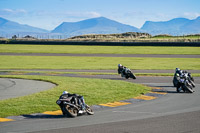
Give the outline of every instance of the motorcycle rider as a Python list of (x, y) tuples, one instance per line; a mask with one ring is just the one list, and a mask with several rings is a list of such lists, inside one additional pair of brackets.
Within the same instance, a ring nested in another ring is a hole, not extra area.
[(177, 68), (175, 70), (175, 74), (177, 74), (182, 75), (183, 71), (181, 69)]
[[(85, 101), (83, 97), (83, 96), (77, 94), (73, 94), (66, 92), (68, 91), (63, 91), (63, 92), (59, 99), (64, 99), (71, 96), (75, 97), (78, 101), (78, 104), (81, 105), (82, 109), (82, 110), (79, 111), (80, 115), (82, 113), (84, 113), (85, 109), (85, 105), (86, 107), (85, 102)], [(76, 102), (75, 104), (77, 104)], [(76, 101), (76, 100), (75, 99), (75, 101)]]
[(190, 80), (194, 81), (193, 76), (192, 78), (191, 73), (188, 72), (180, 69), (178, 68), (176, 68), (175, 71), (175, 75), (178, 74), (179, 74), (180, 77), (182, 74), (186, 74), (187, 73), (190, 79)]
[(125, 77), (126, 71), (127, 68), (121, 64), (118, 64), (118, 74), (121, 74), (121, 77)]
[(173, 81), (174, 87), (177, 87), (178, 85), (179, 80), (180, 76), (184, 73), (183, 72), (181, 69), (177, 68), (175, 70)]
[(173, 82), (174, 82), (174, 86), (177, 87), (177, 91), (179, 92), (181, 88), (180, 89), (181, 85), (177, 77), (183, 78), (187, 77), (189, 78), (187, 78), (190, 83), (191, 83), (194, 88), (195, 86), (194, 82), (191, 81), (194, 81), (193, 76), (192, 78), (191, 73), (188, 72), (180, 69), (178, 68), (176, 68), (175, 71)]

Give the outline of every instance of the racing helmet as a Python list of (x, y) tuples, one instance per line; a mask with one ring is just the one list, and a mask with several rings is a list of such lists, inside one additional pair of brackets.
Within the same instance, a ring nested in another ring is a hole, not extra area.
[(122, 67), (122, 64), (118, 64), (118, 67)]
[(67, 91), (63, 91), (63, 94), (68, 94), (68, 92)]
[(176, 72), (180, 71), (180, 69), (178, 68), (176, 68)]

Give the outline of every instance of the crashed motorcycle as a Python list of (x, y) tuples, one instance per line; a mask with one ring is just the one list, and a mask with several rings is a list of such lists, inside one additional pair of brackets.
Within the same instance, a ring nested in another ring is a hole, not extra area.
[(184, 73), (177, 78), (178, 82), (176, 85), (176, 88), (177, 92), (181, 92), (179, 91), (183, 90), (183, 92), (187, 92), (192, 93), (194, 92), (194, 87), (192, 83), (193, 83), (190, 78), (189, 79), (188, 73)]
[(84, 104), (84, 109), (83, 107), (83, 103), (81, 102), (80, 101), (79, 97), (78, 97), (74, 95), (67, 97), (63, 97), (61, 96), (56, 102), (60, 107), (64, 116), (74, 117), (85, 114), (92, 115), (94, 114), (93, 109), (92, 111), (91, 107), (86, 104)]

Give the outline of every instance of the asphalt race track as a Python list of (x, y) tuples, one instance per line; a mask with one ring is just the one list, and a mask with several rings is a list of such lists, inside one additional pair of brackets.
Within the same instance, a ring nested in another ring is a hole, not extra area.
[[(131, 104), (123, 106), (115, 107), (114, 108), (110, 107), (95, 109), (95, 115), (91, 116), (86, 115), (75, 118), (68, 118), (61, 115), (56, 116), (46, 115), (26, 115), (19, 117), (18, 116), (16, 121), (6, 122), (0, 123), (0, 133), (17, 132), (23, 133), (24, 132), (52, 133), (59, 132), (76, 133), (77, 132), (91, 133), (95, 132), (100, 133), (104, 132), (109, 133), (121, 133), (144, 132), (162, 132), (166, 133), (173, 132), (192, 132), (199, 133), (200, 129), (199, 124), (200, 126), (200, 96), (199, 98), (200, 92), (200, 78), (195, 76), (195, 80), (196, 86), (195, 93), (191, 94), (187, 93), (176, 93), (175, 89), (172, 85), (172, 77), (139, 77), (135, 80), (129, 79), (128, 82), (140, 83), (151, 86), (155, 87), (159, 87), (163, 88), (162, 92), (167, 92), (167, 94), (160, 97), (156, 99), (148, 101), (142, 100), (144, 101), (134, 102)], [(100, 75), (95, 78), (103, 78), (117, 80), (124, 80), (120, 76), (112, 75)], [(69, 75), (67, 76), (79, 77), (79, 75)], [(96, 76), (92, 75), (91, 77), (89, 76), (86, 78), (93, 78)]]
[(33, 80), (17, 79), (1, 78), (0, 79), (0, 100), (1, 100), (23, 96), (34, 93), (45, 90), (51, 88), (52, 88), (56, 85), (48, 82), (46, 82)]
[[(168, 94), (159, 96), (159, 93), (157, 99), (151, 100), (132, 100), (128, 99), (123, 101), (131, 102), (131, 104), (115, 107), (105, 107), (93, 106), (95, 113), (93, 116), (86, 115), (74, 118), (68, 118), (61, 115), (47, 115), (35, 114), (19, 116), (12, 116), (7, 118), (16, 120), (15, 121), (5, 122), (0, 122), (0, 133), (21, 133), (25, 132), (46, 133), (59, 133), (63, 132), (70, 133), (132, 133), (179, 133), (200, 133), (200, 77), (194, 77), (196, 86), (194, 94), (186, 93), (177, 93), (175, 88), (172, 85), (172, 77), (139, 77), (135, 80), (130, 79), (128, 80), (122, 78), (118, 75), (86, 75), (66, 74), (56, 75), (59, 76), (77, 77), (88, 78), (94, 78), (118, 80), (126, 80), (124, 81), (147, 85), (153, 87), (158, 87), (163, 89), (158, 91)], [(21, 87), (29, 81), (25, 80), (5, 79), (0, 79), (0, 97), (1, 97), (8, 92), (10, 87), (15, 87), (19, 85)], [(199, 58), (199, 55), (177, 55), (176, 58)], [(50, 55), (46, 55), (34, 54), (31, 56), (82, 56), (80, 55), (69, 55), (71, 54), (57, 55), (54, 54)], [(175, 71), (173, 70), (153, 70), (154, 72), (159, 73), (170, 73)], [(173, 58), (171, 55), (150, 55), (152, 57)], [(34, 81), (33, 86), (37, 86), (31, 94), (41, 90), (39, 89), (40, 85)], [(113, 72), (116, 70), (94, 70), (103, 73), (109, 72)], [(88, 71), (86, 70), (56, 70), (59, 71), (67, 71), (74, 72), (81, 71)], [(139, 55), (126, 55), (126, 57), (136, 57)], [(194, 70), (190, 73), (199, 73), (199, 70)], [(109, 55), (112, 56), (120, 57), (125, 55)], [(13, 97), (21, 96), (16, 92)], [(146, 73), (151, 72), (147, 70), (142, 70), (142, 71)], [(90, 56), (103, 56), (101, 55), (87, 55)], [(6, 96), (1, 99), (11, 98)], [(140, 72), (141, 70), (136, 70), (135, 72)], [(7, 73), (1, 72), (2, 75)], [(16, 56), (22, 54), (14, 54)], [(27, 92), (23, 94), (23, 95), (27, 95)], [(7, 55), (12, 55), (10, 54), (4, 54)]]

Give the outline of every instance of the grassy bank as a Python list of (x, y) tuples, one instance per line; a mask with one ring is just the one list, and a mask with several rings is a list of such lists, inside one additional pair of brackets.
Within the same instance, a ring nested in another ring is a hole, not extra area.
[(1, 100), (0, 103), (0, 117), (5, 117), (9, 116), (27, 114), (36, 113), (40, 113), (49, 110), (58, 110), (59, 106), (55, 103), (64, 90), (66, 90), (70, 92), (71, 93), (76, 93), (84, 96), (84, 97), (86, 101), (89, 105), (95, 105), (103, 103), (118, 101), (125, 99), (129, 99), (147, 92), (151, 89), (148, 87), (123, 81), (118, 81), (99, 79), (76, 78), (67, 77), (49, 76), (19, 76), (21, 75), (15, 76), (10, 76), (12, 75), (8, 76), (0, 76), (1, 77), (13, 77), (18, 78), (33, 79), (49, 81), (56, 83), (58, 86), (54, 88), (44, 91), (30, 95), (17, 98), (14, 98), (6, 100)]
[(72, 53), (76, 54), (80, 53), (81, 54), (200, 54), (200, 47), (164, 47), (138, 46), (85, 46), (65, 45), (17, 45), (11, 44), (7, 45), (3, 44), (0, 44), (0, 53)]

